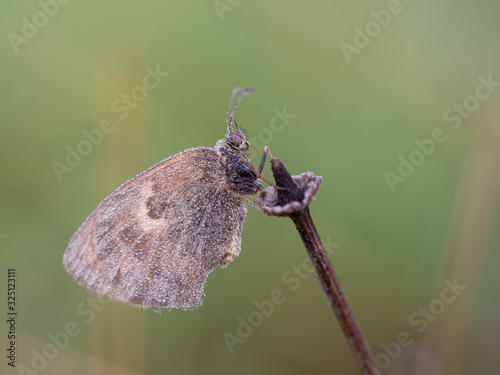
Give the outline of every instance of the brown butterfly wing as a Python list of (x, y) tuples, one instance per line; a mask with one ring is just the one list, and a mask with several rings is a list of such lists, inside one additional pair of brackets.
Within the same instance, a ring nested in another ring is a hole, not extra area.
[(176, 307), (195, 308), (201, 303), (206, 277), (221, 264), (226, 265), (240, 252), (241, 230), (246, 211), (242, 200), (229, 192), (225, 187), (225, 173), (217, 151), (210, 148), (196, 148), (170, 157), (125, 183), (108, 196), (87, 219), (73, 236), (64, 255), (64, 265), (77, 281), (89, 289), (112, 299), (158, 310)]

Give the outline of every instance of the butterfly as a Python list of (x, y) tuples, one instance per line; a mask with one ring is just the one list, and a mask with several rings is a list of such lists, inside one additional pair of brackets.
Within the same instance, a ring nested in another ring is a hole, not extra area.
[[(265, 159), (265, 153), (258, 171), (254, 167), (246, 152), (250, 146), (245, 133), (234, 120), (235, 111), (243, 97), (256, 90), (236, 88), (231, 93), (226, 119), (227, 130), (226, 138), (218, 141), (214, 148), (202, 147), (192, 148), (163, 160), (120, 186), (100, 203), (71, 238), (63, 258), (64, 266), (79, 284), (96, 293), (114, 300), (159, 311), (174, 308), (194, 309), (202, 303), (204, 286), (208, 275), (220, 266), (225, 267), (239, 255), (241, 248), (241, 231), (246, 214), (245, 201), (252, 203), (247, 197), (257, 197), (263, 190), (258, 180), (265, 180), (260, 175)], [(234, 107), (232, 102), (238, 94)]]

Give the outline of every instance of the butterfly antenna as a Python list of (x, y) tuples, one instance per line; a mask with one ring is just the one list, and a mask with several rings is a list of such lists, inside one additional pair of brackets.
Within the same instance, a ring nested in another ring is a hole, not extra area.
[[(237, 127), (236, 123), (233, 120), (235, 112), (239, 104), (243, 98), (247, 95), (251, 93), (255, 93), (256, 91), (255, 89), (251, 88), (247, 88), (243, 90), (242, 88), (235, 88), (232, 92), (229, 104), (229, 106), (227, 114), (227, 119), (228, 131), (230, 131), (230, 125), (232, 124), (236, 127)], [(239, 93), (240, 93), (239, 97), (238, 97), (230, 115), (229, 115), (234, 97), (234, 96)]]
[(232, 107), (232, 104), (235, 96), (243, 91), (243, 89), (239, 87), (237, 87), (232, 90), (232, 91), (229, 102), (226, 119), (227, 126), (228, 128), (228, 132), (230, 132), (231, 121), (230, 120), (230, 115)]

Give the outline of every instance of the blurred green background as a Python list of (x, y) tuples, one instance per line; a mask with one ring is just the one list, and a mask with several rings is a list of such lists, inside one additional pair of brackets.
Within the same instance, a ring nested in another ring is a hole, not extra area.
[[(19, 365), (46, 374), (351, 374), (360, 373), (318, 282), (307, 270), (306, 254), (291, 221), (266, 216), (251, 207), (244, 226), (241, 255), (226, 269), (218, 271), (208, 279), (203, 306), (194, 311), (172, 311), (159, 314), (116, 303), (87, 305), (91, 294), (72, 280), (62, 265), (62, 255), (71, 236), (100, 201), (122, 183), (161, 160), (188, 147), (211, 146), (224, 135), (226, 107), (233, 86), (256, 87), (257, 94), (246, 97), (235, 117), (251, 138), (253, 163), (258, 164), (264, 143), (295, 175), (310, 169), (325, 180), (310, 208), (320, 234), (330, 245), (332, 262), (382, 373), (415, 373), (417, 366), (433, 362), (420, 354), (437, 344), (436, 361), (445, 363), (442, 374), (496, 374), (500, 373), (499, 226), (500, 97), (498, 93), (500, 78), (500, 10), (498, 2), (445, 1), (438, 3), (402, 1), (353, 2), (245, 1), (94, 1), (62, 3), (44, 0), (27, 3), (8, 1), (0, 5), (1, 36), (0, 235), (2, 311), (6, 311), (7, 267), (17, 269), (17, 369), (10, 368), (2, 355), (1, 373), (21, 373)], [(259, 315), (257, 305), (279, 289), (286, 299), (267, 316)], [(100, 143), (85, 149), (86, 134), (108, 119), (113, 124)], [(238, 337), (238, 326), (250, 316), (255, 327), (236, 343), (226, 344), (225, 332)], [(450, 302), (443, 301), (444, 280), (467, 286)], [(151, 69), (164, 72), (153, 89), (140, 88)], [(77, 324), (79, 333), (65, 341), (61, 334), (69, 322)], [(441, 143), (423, 142), (441, 129), (447, 139)], [(5, 315), (0, 342), (3, 349), (7, 346)], [(403, 331), (410, 337), (406, 346), (395, 344)], [(51, 352), (54, 335), (61, 338), (60, 349)], [(272, 119), (285, 110), (291, 116), (285, 121)], [(428, 155), (420, 151), (415, 140), (426, 143)], [(68, 160), (68, 151), (85, 154)], [(126, 94), (136, 99), (125, 105)], [(268, 164), (263, 175), (272, 178)]]

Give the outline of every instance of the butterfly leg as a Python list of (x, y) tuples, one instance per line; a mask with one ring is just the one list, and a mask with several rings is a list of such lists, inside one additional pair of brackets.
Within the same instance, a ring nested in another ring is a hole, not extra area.
[(232, 194), (248, 203), (258, 210), (263, 212), (265, 213), (258, 204), (244, 196), (245, 195), (240, 194), (237, 192), (228, 187), (226, 187), (226, 191), (227, 190)]
[(241, 159), (240, 160), (241, 164), (242, 163), (248, 168), (252, 171), (257, 178), (265, 182), (269, 185), (275, 187), (277, 187), (273, 183), (264, 178), (261, 174), (266, 158), (268, 152), (272, 159), (272, 155), (268, 146), (265, 146), (263, 154), (260, 165), (259, 164), (259, 169), (258, 171), (250, 164)]
[(265, 145), (261, 161), (259, 167), (258, 171), (258, 175), (260, 175), (263, 169), (266, 159), (268, 152), (272, 160), (273, 157), (269, 147)]
[(279, 187), (263, 178), (261, 175), (266, 159), (267, 154), (269, 154), (272, 160), (273, 156), (269, 147), (264, 145), (264, 149), (263, 153), (257, 174), (258, 178), (261, 179), (267, 183), (271, 186), (279, 190), (290, 190), (287, 188)]

